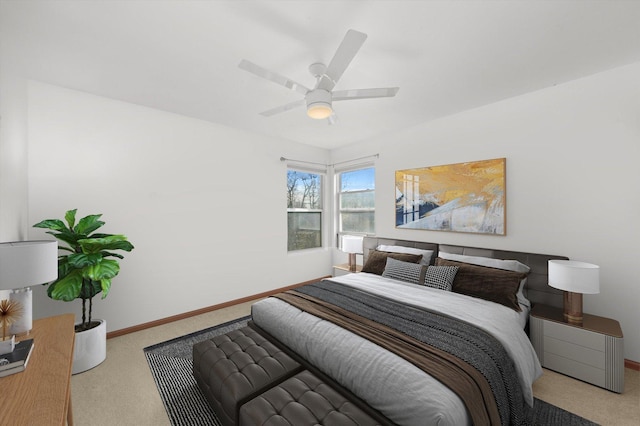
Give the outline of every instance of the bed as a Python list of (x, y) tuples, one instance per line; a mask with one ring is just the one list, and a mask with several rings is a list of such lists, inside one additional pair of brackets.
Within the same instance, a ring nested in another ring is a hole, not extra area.
[[(393, 423), (401, 425), (521, 424), (533, 401), (532, 384), (541, 374), (542, 370), (526, 333), (529, 308), (536, 303), (562, 306), (562, 293), (547, 285), (547, 263), (549, 259), (567, 259), (562, 256), (506, 251), (391, 239), (367, 237), (364, 241), (364, 272), (331, 278), (264, 299), (252, 306), (252, 317), (254, 326), (291, 351)], [(504, 288), (493, 292), (493, 283)], [(513, 281), (518, 280), (516, 293)]]
[(562, 307), (562, 292), (547, 286), (547, 267), (549, 259), (567, 259), (561, 256), (498, 250), (371, 237), (364, 238), (364, 264), (361, 272), (325, 279), (273, 295), (252, 305), (252, 318), (247, 328), (194, 345), (194, 375), (198, 384), (224, 425), (308, 424), (365, 425), (444, 425), (527, 424), (533, 403), (532, 384), (543, 372), (527, 334), (529, 309), (537, 303)]

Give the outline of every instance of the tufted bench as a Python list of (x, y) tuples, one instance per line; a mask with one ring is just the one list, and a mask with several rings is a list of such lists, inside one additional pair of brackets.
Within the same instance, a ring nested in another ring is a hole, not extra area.
[(345, 426), (377, 425), (381, 424), (306, 369), (246, 403), (240, 408), (239, 417), (239, 423), (243, 426), (312, 426), (316, 425)]
[(238, 411), (240, 406), (257, 395), (287, 379), (302, 370), (302, 366), (250, 327), (244, 327), (193, 345), (193, 372), (195, 380), (223, 424), (229, 426), (238, 424)]

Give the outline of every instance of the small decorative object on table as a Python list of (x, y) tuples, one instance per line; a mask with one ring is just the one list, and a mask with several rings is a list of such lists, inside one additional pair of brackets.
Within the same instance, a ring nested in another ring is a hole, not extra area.
[(20, 317), (22, 313), (22, 307), (17, 303), (13, 301), (5, 299), (0, 301), (0, 320), (2, 328), (2, 340), (0, 343), (0, 355), (10, 353), (14, 350), (15, 344), (15, 336), (12, 335), (8, 341), (7, 338), (7, 328)]
[(6, 341), (4, 335), (2, 341), (0, 341), (0, 356), (13, 351), (15, 346), (15, 336), (13, 335), (7, 340)]
[(20, 372), (26, 369), (33, 347), (33, 339), (28, 339), (20, 342), (15, 345), (15, 349), (11, 353), (0, 355), (0, 377), (2, 377)]

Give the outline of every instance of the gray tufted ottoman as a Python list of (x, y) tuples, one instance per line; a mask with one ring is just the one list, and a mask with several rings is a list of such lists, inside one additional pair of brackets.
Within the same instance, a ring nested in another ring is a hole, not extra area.
[(276, 385), (302, 370), (302, 366), (251, 328), (245, 327), (193, 345), (193, 374), (198, 385), (224, 425), (229, 426), (238, 424), (238, 410), (242, 404), (268, 389)]
[(335, 426), (350, 426), (379, 425), (379, 423), (331, 387), (307, 370), (305, 370), (244, 404), (240, 409), (239, 418), (241, 426), (312, 426), (316, 425)]

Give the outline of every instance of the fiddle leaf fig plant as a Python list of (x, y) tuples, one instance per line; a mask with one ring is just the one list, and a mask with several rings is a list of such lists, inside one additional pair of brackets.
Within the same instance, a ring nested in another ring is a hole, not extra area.
[(92, 322), (92, 301), (94, 296), (102, 293), (102, 299), (106, 298), (109, 293), (113, 278), (118, 275), (121, 268), (117, 259), (123, 259), (123, 255), (113, 251), (120, 250), (129, 252), (135, 248), (124, 235), (114, 234), (94, 233), (106, 223), (100, 220), (101, 214), (88, 215), (76, 221), (77, 208), (66, 212), (64, 221), (57, 219), (46, 219), (32, 226), (50, 230), (46, 232), (67, 245), (59, 245), (60, 250), (70, 252), (58, 255), (58, 279), (48, 285), (47, 293), (50, 298), (69, 302), (78, 299), (82, 299), (82, 323), (76, 326), (76, 331), (84, 331), (99, 325), (99, 321)]

